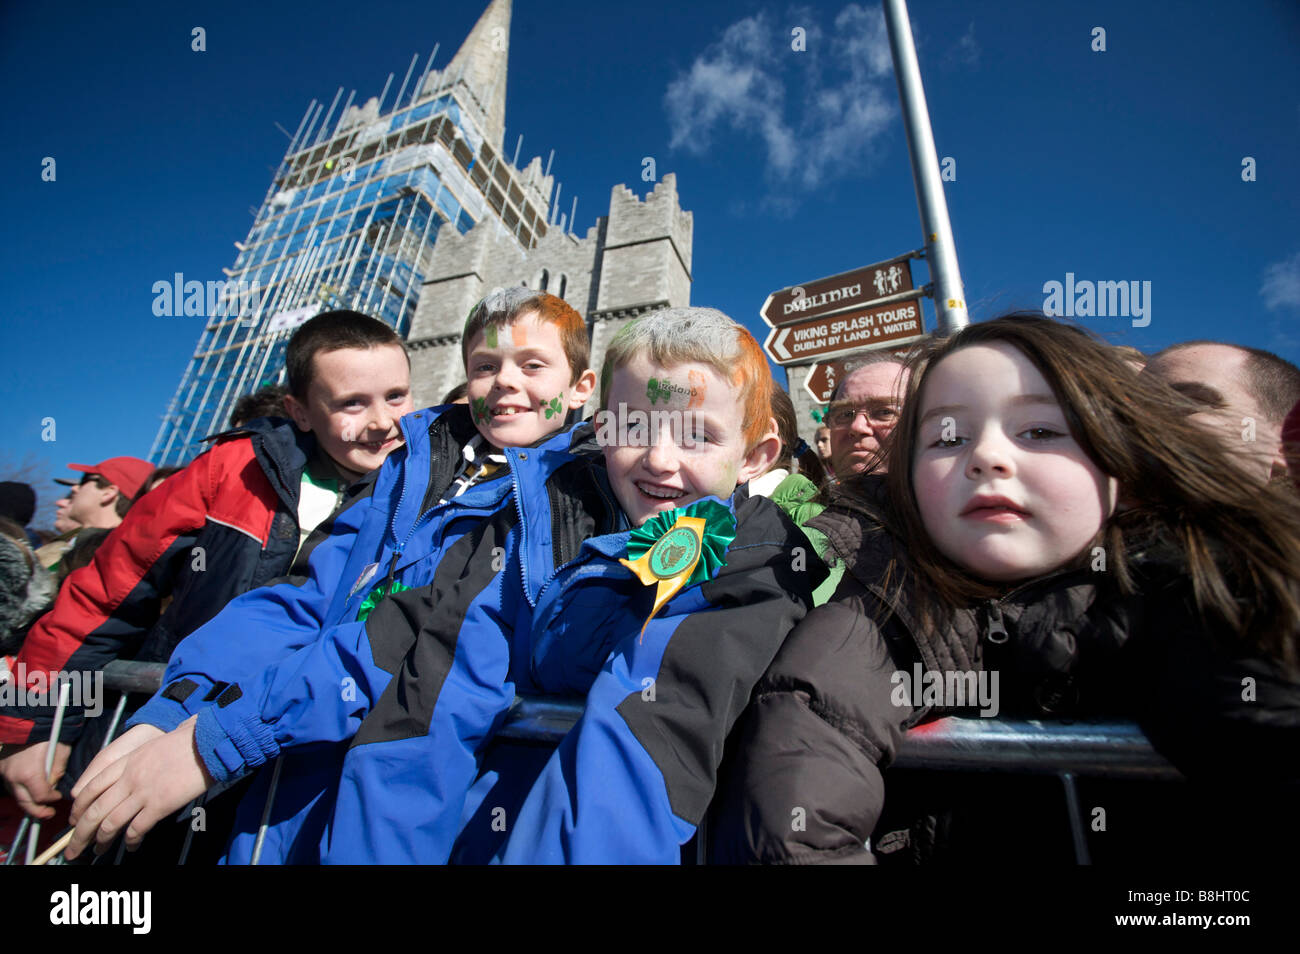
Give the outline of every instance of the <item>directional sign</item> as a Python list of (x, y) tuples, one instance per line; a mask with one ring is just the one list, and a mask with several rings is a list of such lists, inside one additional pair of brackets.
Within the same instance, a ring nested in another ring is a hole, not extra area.
[(917, 299), (864, 308), (774, 328), (763, 344), (767, 354), (780, 365), (805, 363), (811, 360), (886, 344), (899, 344), (920, 338), (924, 332), (921, 310)]
[(804, 388), (812, 396), (813, 400), (820, 404), (830, 401), (836, 387), (844, 375), (844, 361), (815, 362), (809, 369), (809, 373), (804, 382)]
[(770, 294), (760, 310), (760, 315), (767, 324), (777, 327), (800, 322), (810, 318), (862, 307), (876, 300), (913, 290), (909, 255), (780, 290)]

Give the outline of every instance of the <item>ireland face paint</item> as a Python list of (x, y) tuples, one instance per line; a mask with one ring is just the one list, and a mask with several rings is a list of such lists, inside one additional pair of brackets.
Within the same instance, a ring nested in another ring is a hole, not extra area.
[[(682, 507), (707, 496), (729, 499), (739, 483), (754, 478), (762, 459), (751, 455), (744, 438), (744, 396), (710, 365), (690, 361), (665, 369), (644, 356), (637, 356), (614, 371), (604, 407), (597, 415), (597, 440), (602, 446), (611, 485), (620, 504), (635, 527), (664, 511)], [(624, 436), (618, 423), (628, 423), (628, 434)], [(606, 428), (610, 414), (618, 420)]]
[(675, 399), (688, 401), (688, 406), (693, 406), (695, 402), (695, 390), (691, 387), (685, 387), (666, 378), (652, 378), (647, 382), (646, 395), (652, 405), (660, 402), (667, 404)]
[(564, 425), (569, 407), (575, 398), (573, 378), (560, 329), (555, 323), (542, 321), (537, 311), (518, 316), (510, 326), (486, 327), (471, 343), (467, 358), (468, 396), (475, 422), (484, 438), (497, 447), (526, 446), (537, 442)]

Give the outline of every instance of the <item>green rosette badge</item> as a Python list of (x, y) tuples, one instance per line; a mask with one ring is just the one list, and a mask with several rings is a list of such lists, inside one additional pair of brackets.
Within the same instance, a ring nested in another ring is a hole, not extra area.
[(619, 560), (644, 584), (657, 586), (654, 605), (641, 630), (641, 637), (649, 622), (676, 593), (685, 588), (710, 580), (725, 563), (725, 552), (735, 537), (736, 521), (729, 509), (715, 501), (699, 501), (685, 508), (660, 513), (632, 532), (627, 543), (627, 558)]

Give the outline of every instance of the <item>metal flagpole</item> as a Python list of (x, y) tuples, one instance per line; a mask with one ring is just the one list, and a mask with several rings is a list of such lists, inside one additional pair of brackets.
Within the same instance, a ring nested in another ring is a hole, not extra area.
[(944, 337), (969, 324), (964, 294), (931, 126), (905, 0), (884, 0), (883, 7), (895, 70), (929, 265), (934, 287), (934, 303), (938, 320), (938, 333)]

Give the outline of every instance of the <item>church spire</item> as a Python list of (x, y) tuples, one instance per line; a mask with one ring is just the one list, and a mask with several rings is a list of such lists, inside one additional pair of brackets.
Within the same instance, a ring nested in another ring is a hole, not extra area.
[(449, 86), (462, 78), (479, 109), (479, 118), (487, 140), (500, 150), (504, 136), (505, 97), (512, 5), (511, 0), (491, 0), (448, 66), (442, 72), (443, 83)]

